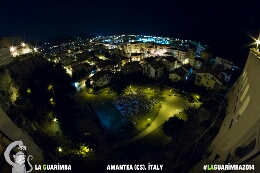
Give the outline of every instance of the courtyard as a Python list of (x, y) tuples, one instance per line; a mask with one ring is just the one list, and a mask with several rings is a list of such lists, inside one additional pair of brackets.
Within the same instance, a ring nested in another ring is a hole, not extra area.
[[(183, 120), (187, 120), (187, 116), (181, 112), (189, 107), (199, 107), (200, 103), (189, 103), (187, 99), (177, 94), (177, 92), (172, 89), (166, 87), (163, 89), (156, 85), (151, 85), (142, 83), (129, 85), (123, 95), (118, 97), (115, 93), (111, 92), (109, 88), (102, 89), (94, 94), (89, 94), (86, 89), (87, 88), (82, 89), (80, 93), (75, 94), (74, 98), (84, 110), (84, 108), (87, 102), (90, 104), (94, 112), (107, 132), (107, 137), (113, 141), (115, 147), (120, 147), (134, 142), (144, 137), (158, 128), (170, 117), (176, 114), (180, 115)], [(132, 125), (130, 127), (126, 127), (124, 122), (130, 121)]]

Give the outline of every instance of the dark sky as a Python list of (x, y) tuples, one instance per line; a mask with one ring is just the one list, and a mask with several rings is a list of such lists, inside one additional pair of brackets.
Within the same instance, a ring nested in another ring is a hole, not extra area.
[(8, 1), (4, 0), (0, 4), (0, 36), (7, 36), (22, 35), (25, 39), (44, 40), (51, 37), (69, 34), (84, 33), (89, 33), (99, 35), (126, 34), (140, 34), (147, 35), (166, 36), (183, 39), (189, 39), (205, 43), (213, 47), (221, 54), (229, 54), (237, 49), (243, 49), (243, 46), (254, 41), (246, 34), (249, 33), (257, 38), (260, 28), (260, 22), (259, 3), (251, 1), (242, 3), (226, 2), (215, 0), (204, 1), (204, 3), (196, 1), (174, 0), (105, 0), (47, 0), (21, 1), (16, 0)]

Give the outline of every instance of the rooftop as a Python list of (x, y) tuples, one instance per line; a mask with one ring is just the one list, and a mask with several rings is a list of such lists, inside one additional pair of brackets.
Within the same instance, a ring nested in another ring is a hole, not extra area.
[(94, 74), (91, 78), (93, 79), (91, 80), (97, 81), (102, 77), (107, 74), (111, 74), (107, 71), (98, 71), (98, 72)]
[(184, 78), (186, 76), (187, 72), (186, 70), (181, 67), (176, 69), (171, 73), (174, 73), (178, 75), (179, 76)]
[(198, 71), (197, 73), (207, 73), (213, 75), (216, 79), (222, 83), (224, 83), (224, 75), (218, 70), (215, 68), (208, 67), (204, 68)]
[(177, 61), (178, 59), (173, 56), (169, 56), (164, 58), (162, 58), (171, 63)]
[(260, 58), (260, 54), (259, 50), (258, 50), (255, 48), (250, 48), (250, 51)]

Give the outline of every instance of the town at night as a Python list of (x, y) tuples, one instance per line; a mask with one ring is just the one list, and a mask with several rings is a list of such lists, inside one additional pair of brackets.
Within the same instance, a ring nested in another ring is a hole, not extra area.
[(259, 50), (260, 38), (260, 21), (257, 15), (258, 3), (252, 4), (248, 3), (192, 2), (153, 1), (148, 3), (144, 1), (97, 1), (93, 2), (77, 1), (47, 1), (35, 2), (2, 2), (0, 6), (0, 87), (0, 173), (31, 172), (35, 173), (56, 172), (94, 173), (113, 172), (158, 172), (169, 173), (234, 172), (259, 172), (260, 151), (259, 140), (260, 119), (259, 94), (260, 54)]

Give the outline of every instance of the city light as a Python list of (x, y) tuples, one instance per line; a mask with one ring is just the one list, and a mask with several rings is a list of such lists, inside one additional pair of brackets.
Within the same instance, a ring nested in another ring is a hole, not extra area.
[(60, 147), (58, 147), (58, 151), (61, 152), (62, 152), (62, 148)]
[(55, 118), (54, 117), (53, 122), (57, 122), (57, 118)]
[(24, 41), (23, 43), (20, 44), (24, 47), (25, 45)]
[(29, 88), (27, 88), (27, 93), (30, 94), (31, 94), (31, 89)]
[(260, 43), (259, 37), (256, 41), (256, 45), (257, 43), (256, 48), (257, 50), (258, 48), (258, 46)]
[(12, 46), (10, 49), (11, 52), (14, 52), (15, 50), (14, 46), (13, 48)]

